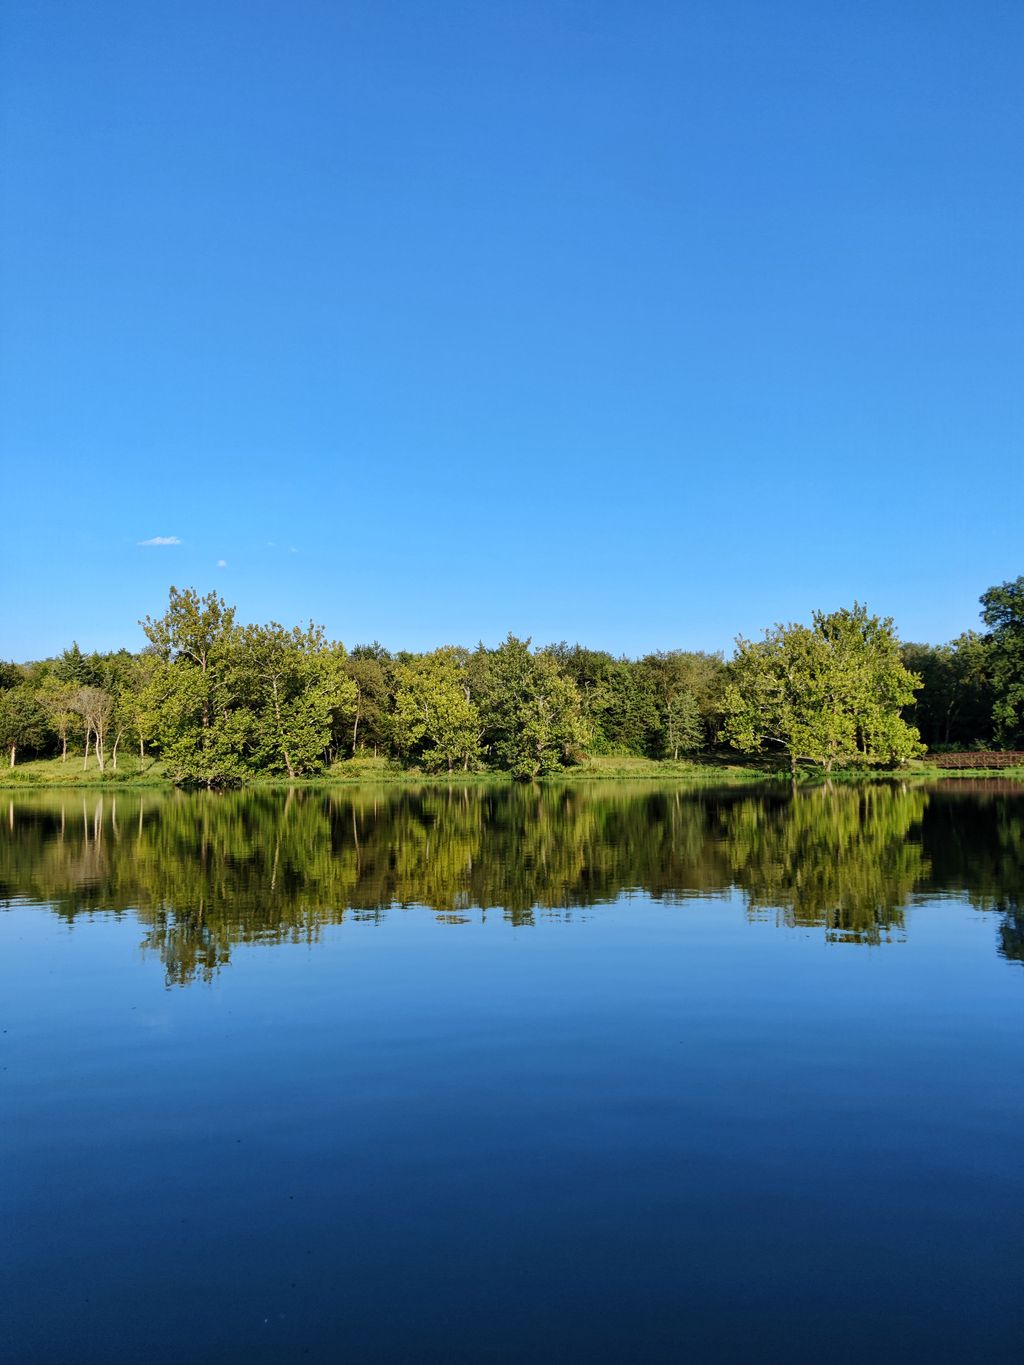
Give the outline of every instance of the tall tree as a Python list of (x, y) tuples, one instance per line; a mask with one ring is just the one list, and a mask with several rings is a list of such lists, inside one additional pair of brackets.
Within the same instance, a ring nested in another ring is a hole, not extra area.
[[(671, 651), (647, 655), (639, 665), (650, 679), (659, 714), (657, 745), (652, 749), (652, 756), (678, 756), (678, 751), (693, 752), (715, 737), (721, 724), (722, 702), (725, 684), (725, 664), (721, 655), (690, 651)], [(686, 743), (678, 743), (680, 715), (690, 717), (696, 709), (699, 733), (694, 732), (691, 721), (687, 720)]]
[(220, 779), (238, 775), (244, 766), (241, 757), (246, 717), (236, 714), (230, 684), (235, 664), (236, 633), (234, 623), (235, 612), (214, 591), (202, 597), (192, 588), (181, 592), (171, 586), (167, 612), (158, 619), (148, 617), (140, 623), (148, 639), (172, 669), (160, 727), (160, 744), (164, 756), (178, 777), (207, 782), (208, 786)]
[(66, 764), (69, 738), (82, 722), (75, 705), (75, 687), (69, 683), (63, 682), (56, 673), (50, 672), (41, 681), (38, 691), (38, 699), (50, 726), (56, 735), (61, 749), (61, 761)]
[(0, 690), (0, 747), (9, 755), (9, 767), (14, 767), (19, 749), (37, 749), (44, 743), (46, 732), (46, 718), (34, 692), (26, 682)]
[(257, 769), (284, 772), (292, 778), (324, 766), (335, 710), (351, 707), (356, 687), (344, 670), (344, 649), (328, 644), (322, 628), (311, 623), (307, 629), (297, 627), (289, 631), (275, 621), (263, 626), (246, 626), (239, 632), (237, 657), (238, 687), (250, 710), (247, 745), (247, 759)]
[(969, 630), (950, 643), (941, 645), (905, 644), (900, 652), (905, 666), (922, 679), (922, 687), (915, 700), (906, 710), (906, 719), (918, 729), (929, 747), (989, 743), (991, 739), (993, 698), (990, 675), (991, 653), (988, 638)]
[(839, 763), (892, 764), (902, 762), (921, 749), (917, 732), (902, 719), (901, 711), (912, 699), (920, 681), (903, 666), (892, 620), (869, 616), (866, 609), (855, 602), (854, 607), (829, 614), (815, 612), (812, 625), (774, 626), (759, 643), (739, 639), (725, 695), (724, 737), (742, 752), (761, 753), (776, 747), (787, 755), (794, 774), (800, 759), (819, 764), (828, 773)]
[(445, 647), (398, 666), (396, 673), (397, 687), (395, 709), (397, 738), (404, 752), (419, 759), (429, 770), (452, 769), (457, 765), (466, 770), (479, 751), (480, 715), (472, 699), (465, 652), (452, 647)]
[(996, 742), (1004, 748), (1012, 749), (1024, 745), (1024, 575), (989, 589), (981, 596), (982, 618), (989, 631), (992, 685), (994, 694), (993, 717)]
[(695, 694), (684, 687), (674, 691), (665, 704), (664, 715), (665, 753), (674, 760), (678, 760), (680, 753), (693, 753), (701, 747), (704, 739), (704, 728), (699, 705)]
[(355, 685), (355, 693), (350, 710), (341, 709), (337, 714), (335, 741), (339, 747), (350, 747), (353, 755), (369, 747), (375, 755), (387, 747), (391, 739), (391, 711), (393, 696), (392, 660), (388, 651), (375, 641), (372, 645), (360, 645), (353, 648), (346, 661), (346, 670)]
[(172, 684), (172, 666), (152, 645), (133, 658), (119, 701), (126, 718), (129, 731), (137, 744), (140, 765), (145, 759), (147, 744), (151, 744), (159, 732), (161, 718)]
[(82, 718), (85, 735), (85, 746), (83, 768), (87, 768), (90, 744), (92, 745), (99, 769), (103, 773), (106, 762), (106, 746), (110, 724), (114, 709), (114, 697), (101, 687), (86, 686), (78, 689), (75, 695), (75, 708)]
[(555, 771), (582, 758), (587, 736), (578, 692), (573, 682), (562, 674), (555, 659), (545, 653), (531, 654), (529, 641), (511, 635), (490, 655), (486, 689), (481, 708), (487, 746), (494, 762), (520, 779), (528, 780)]

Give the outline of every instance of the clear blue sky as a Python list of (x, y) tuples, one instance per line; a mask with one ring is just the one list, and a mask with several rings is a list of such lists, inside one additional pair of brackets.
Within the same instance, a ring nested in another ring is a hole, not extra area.
[(943, 640), (976, 623), (979, 592), (1024, 570), (1024, 5), (983, 0), (859, 3), (651, 3), (243, 0), (7, 0), (2, 41), (2, 572), (1, 655), (28, 659), (63, 648), (139, 645), (138, 617), (162, 610), (169, 583), (219, 589), (247, 619), (317, 620), (349, 645), (376, 637), (393, 648), (496, 640), (509, 631), (635, 653), (658, 647), (729, 648), (734, 635), (860, 599), (896, 620), (904, 638)]

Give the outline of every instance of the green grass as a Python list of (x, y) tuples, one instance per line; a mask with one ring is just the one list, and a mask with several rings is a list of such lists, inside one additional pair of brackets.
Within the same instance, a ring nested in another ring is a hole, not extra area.
[[(627, 756), (598, 756), (543, 781), (562, 782), (602, 780), (738, 785), (790, 780), (788, 770), (762, 762), (711, 756), (693, 761), (656, 760)], [(154, 758), (141, 761), (134, 754), (120, 755), (116, 772), (108, 764), (101, 775), (93, 757), (84, 771), (80, 753), (63, 763), (58, 759), (33, 760), (0, 769), (0, 789), (47, 788), (167, 788), (173, 783), (162, 763)], [(296, 780), (278, 774), (253, 777), (245, 785), (255, 787), (392, 784), (417, 786), (511, 782), (508, 774), (492, 772), (433, 773), (403, 768), (386, 758), (362, 757), (337, 762), (325, 773)], [(915, 760), (897, 772), (850, 769), (826, 775), (819, 769), (802, 768), (798, 777), (802, 785), (830, 781), (843, 783), (897, 779), (918, 780), (998, 779), (1024, 783), (1024, 768), (950, 770), (939, 768), (925, 759)]]
[(696, 760), (657, 760), (633, 756), (601, 755), (589, 758), (586, 762), (547, 780), (566, 781), (600, 779), (629, 780), (663, 780), (697, 782), (712, 780), (718, 782), (761, 782), (772, 777), (775, 773), (761, 764), (732, 761), (718, 757)]
[(99, 770), (95, 758), (90, 755), (87, 768), (83, 769), (83, 759), (81, 753), (69, 756), (65, 764), (58, 758), (34, 760), (19, 763), (13, 768), (6, 766), (0, 768), (0, 789), (40, 786), (68, 788), (91, 787), (155, 787), (168, 785), (170, 780), (162, 763), (158, 760), (148, 758), (141, 762), (135, 754), (119, 754), (117, 771), (113, 770), (108, 759), (103, 774)]
[(921, 759), (911, 761), (906, 771), (911, 775), (932, 779), (995, 778), (1004, 778), (1013, 781), (1024, 782), (1024, 766), (1005, 767), (988, 769), (980, 768), (965, 768), (961, 769), (945, 768), (929, 762), (927, 756)]

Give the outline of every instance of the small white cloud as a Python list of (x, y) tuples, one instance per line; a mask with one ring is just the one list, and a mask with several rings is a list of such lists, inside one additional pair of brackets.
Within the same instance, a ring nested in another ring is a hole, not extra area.
[(176, 546), (182, 543), (179, 537), (175, 536), (156, 536), (149, 539), (138, 542), (139, 546), (153, 547), (168, 546)]
[(298, 552), (297, 548), (293, 545), (289, 545), (288, 550), (289, 554), (297, 554)]
[(219, 559), (217, 562), (217, 568), (227, 568), (227, 561), (224, 559)]

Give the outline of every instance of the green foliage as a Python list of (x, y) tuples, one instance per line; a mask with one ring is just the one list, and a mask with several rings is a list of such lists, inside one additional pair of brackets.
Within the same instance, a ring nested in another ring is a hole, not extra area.
[(991, 652), (987, 638), (973, 631), (969, 631), (946, 645), (907, 644), (902, 647), (902, 658), (906, 667), (922, 679), (922, 690), (905, 711), (905, 718), (916, 727), (929, 748), (956, 746), (987, 745), (991, 739), (993, 697), (990, 674)]
[(89, 662), (76, 641), (54, 661), (54, 674), (58, 681), (74, 687), (89, 685), (95, 685), (98, 680), (95, 676)]
[(90, 685), (78, 688), (74, 695), (74, 707), (81, 717), (85, 736), (85, 761), (83, 766), (87, 766), (91, 742), (98, 766), (101, 772), (105, 769), (109, 732), (114, 711), (114, 697), (104, 688)]
[(743, 752), (760, 753), (775, 745), (787, 755), (794, 772), (800, 759), (820, 765), (827, 772), (845, 763), (888, 765), (904, 762), (922, 749), (916, 732), (902, 719), (901, 710), (912, 701), (918, 681), (902, 664), (892, 621), (871, 616), (857, 603), (851, 610), (814, 614), (812, 626), (775, 626), (761, 642), (738, 641), (725, 696), (725, 738)]
[(229, 608), (215, 592), (201, 598), (192, 588), (181, 592), (171, 586), (167, 613), (157, 619), (147, 617), (140, 625), (168, 669), (157, 728), (158, 743), (169, 767), (179, 779), (212, 783), (240, 776), (246, 770), (241, 752), (246, 738), (246, 717), (235, 709), (231, 684), (236, 640), (233, 608)]
[(719, 761), (718, 742), (771, 764), (771, 756), (824, 769), (901, 765), (921, 750), (920, 735), (933, 747), (1024, 746), (1024, 577), (989, 590), (982, 598), (987, 634), (967, 632), (946, 646), (900, 645), (891, 623), (861, 608), (814, 614), (811, 625), (775, 626), (758, 642), (740, 641), (728, 665), (720, 654), (673, 650), (631, 659), (564, 643), (537, 650), (511, 634), (499, 647), (391, 654), (376, 641), (347, 653), (317, 626), (241, 625), (218, 594), (171, 588), (165, 614), (141, 622), (149, 643), (142, 652), (86, 653), (75, 643), (58, 657), (26, 665), (0, 664), (0, 693), (17, 692), (3, 703), (15, 753), (56, 754), (66, 763), (71, 745), (82, 745), (83, 768), (115, 773), (129, 751), (140, 764), (158, 762), (176, 781), (214, 785), (264, 774), (294, 779), (362, 761), (439, 772), (502, 771), (523, 779), (552, 775), (591, 759), (645, 762)]
[(988, 640), (992, 682), (994, 694), (993, 725), (996, 741), (1002, 748), (1013, 749), (1024, 745), (1024, 575), (987, 590), (981, 597), (982, 619), (990, 629)]
[(721, 722), (722, 702), (725, 684), (725, 665), (721, 655), (698, 652), (673, 651), (647, 655), (641, 665), (649, 677), (659, 711), (660, 752), (675, 759), (682, 753), (691, 753), (700, 749), (715, 736)]
[(27, 683), (23, 682), (0, 690), (0, 750), (8, 755), (10, 768), (15, 766), (18, 751), (22, 749), (32, 750), (40, 747), (44, 741), (46, 733), (46, 717), (34, 691)]
[(62, 761), (66, 762), (69, 741), (72, 735), (80, 732), (81, 718), (76, 705), (76, 690), (74, 686), (62, 680), (56, 672), (49, 672), (42, 677), (37, 688), (37, 698), (50, 729), (56, 736), (61, 749)]
[(481, 727), (480, 714), (472, 699), (466, 655), (454, 647), (446, 647), (399, 665), (396, 669), (395, 732), (399, 752), (422, 763), (428, 770), (452, 769), (457, 765), (466, 770), (479, 753)]
[(703, 745), (704, 728), (697, 697), (686, 688), (679, 688), (667, 699), (664, 712), (665, 755), (677, 761), (681, 753), (693, 753)]
[(489, 657), (480, 706), (484, 730), (484, 745), (497, 766), (526, 781), (555, 771), (581, 757), (588, 739), (579, 694), (575, 684), (561, 673), (556, 660), (549, 652), (531, 653), (529, 640), (521, 640), (511, 634)]
[(244, 763), (254, 771), (285, 772), (292, 778), (323, 768), (327, 756), (335, 711), (348, 709), (355, 700), (356, 686), (346, 673), (344, 648), (328, 644), (322, 628), (311, 623), (306, 630), (296, 627), (290, 631), (273, 622), (265, 626), (246, 626), (238, 632), (231, 658), (232, 692), (239, 735), (243, 735)]
[(349, 706), (337, 709), (333, 731), (333, 744), (337, 750), (349, 752), (353, 757), (369, 749), (375, 756), (389, 748), (393, 738), (393, 718), (391, 712), (391, 701), (394, 690), (394, 668), (388, 651), (376, 642), (371, 645), (356, 646), (346, 661), (346, 669), (355, 689)]

